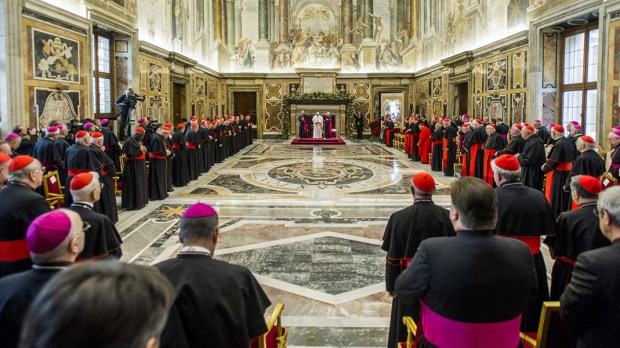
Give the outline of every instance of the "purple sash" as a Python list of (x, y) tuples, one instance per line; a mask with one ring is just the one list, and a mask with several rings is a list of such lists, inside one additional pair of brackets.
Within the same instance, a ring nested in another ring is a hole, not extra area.
[(514, 348), (518, 346), (520, 341), (519, 332), (521, 319), (521, 315), (508, 321), (492, 323), (470, 323), (455, 321), (444, 317), (434, 312), (421, 301), (421, 314), (422, 330), (426, 339), (435, 346), (440, 347), (484, 347), (507, 348)]
[(503, 139), (507, 139), (507, 134), (500, 134), (500, 135)]

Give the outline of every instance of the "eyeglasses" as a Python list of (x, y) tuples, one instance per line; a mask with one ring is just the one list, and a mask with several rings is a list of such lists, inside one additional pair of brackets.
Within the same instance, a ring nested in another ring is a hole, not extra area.
[(102, 191), (104, 187), (104, 183), (100, 183), (99, 186), (99, 187)]
[(45, 172), (46, 168), (47, 167), (41, 166), (41, 168), (39, 169), (43, 174)]

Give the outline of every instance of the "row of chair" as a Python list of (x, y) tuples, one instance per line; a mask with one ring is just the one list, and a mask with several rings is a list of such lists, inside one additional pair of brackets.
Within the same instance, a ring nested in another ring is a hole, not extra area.
[[(539, 326), (537, 332), (532, 332), (520, 333), (521, 341), (524, 347), (541, 348), (570, 348), (576, 346), (576, 340), (562, 320), (559, 313), (560, 305), (560, 301), (549, 301), (543, 303)], [(416, 348), (416, 342), (415, 338), (418, 330), (418, 326), (410, 316), (403, 317), (403, 322), (407, 329), (407, 341), (398, 343), (400, 348)]]

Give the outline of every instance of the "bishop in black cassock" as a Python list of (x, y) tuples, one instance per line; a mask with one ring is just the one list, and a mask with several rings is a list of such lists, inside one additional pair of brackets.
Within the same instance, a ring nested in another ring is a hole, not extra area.
[(522, 152), (525, 145), (525, 139), (521, 136), (522, 126), (519, 124), (517, 124), (512, 127), (510, 132), (511, 138), (510, 142), (508, 144), (504, 149), (497, 152), (495, 156), (499, 156), (504, 154), (508, 154), (515, 155)]
[(537, 276), (538, 288), (536, 295), (529, 300), (527, 308), (522, 319), (522, 331), (528, 332), (537, 331), (543, 301), (549, 300), (546, 269), (541, 249), (541, 236), (554, 234), (554, 217), (550, 206), (542, 192), (526, 186), (519, 182), (520, 167), (518, 161), (511, 155), (502, 155), (495, 160), (493, 169), (498, 171), (500, 179), (496, 184), (500, 187), (495, 188), (498, 204), (498, 218), (495, 233), (501, 236), (519, 240), (528, 245), (533, 258)]
[(547, 160), (542, 169), (546, 176), (545, 194), (549, 202), (556, 217), (562, 212), (569, 210), (571, 206), (571, 197), (569, 192), (564, 192), (564, 185), (572, 167), (572, 163), (575, 157), (574, 145), (563, 136), (564, 128), (560, 125), (556, 125), (552, 130), (552, 139), (556, 140), (550, 152)]
[(59, 151), (60, 156), (63, 161), (63, 166), (58, 169), (59, 174), (61, 183), (65, 183), (67, 176), (67, 170), (64, 163), (65, 156), (67, 150), (70, 146), (69, 142), (65, 139), (66, 131), (66, 126), (62, 126), (60, 130), (60, 134), (58, 138), (56, 138), (55, 143), (56, 146)]
[(153, 134), (148, 148), (149, 156), (148, 190), (150, 200), (161, 200), (168, 197), (167, 177), (168, 173), (167, 166), (167, 156), (170, 154), (165, 145), (164, 138), (158, 133)]
[(445, 127), (443, 143), (443, 171), (445, 176), (454, 176), (454, 166), (456, 158), (457, 150), (456, 138), (458, 134), (456, 126), (452, 123), (446, 117), (446, 121), (444, 121), (444, 127)]
[(517, 157), (521, 166), (521, 181), (524, 185), (538, 190), (542, 190), (544, 175), (540, 167), (546, 162), (546, 157), (545, 146), (542, 140), (538, 137), (534, 135), (534, 130), (532, 126), (525, 126), (522, 131), (522, 136), (525, 140), (524, 148), (521, 153), (518, 154)]
[(186, 186), (189, 181), (187, 150), (184, 134), (184, 125), (180, 123), (171, 138), (173, 156), (172, 161), (172, 181), (173, 185), (179, 187)]
[(60, 152), (54, 141), (59, 137), (59, 130), (55, 127), (49, 127), (46, 132), (46, 136), (37, 141), (34, 147), (33, 153), (33, 157), (40, 161), (42, 166), (46, 167), (46, 173), (57, 170), (63, 167), (63, 157), (61, 157)]
[[(95, 152), (90, 149), (90, 134), (85, 131), (78, 131), (75, 136), (76, 143), (70, 146), (67, 150), (64, 162), (68, 172), (67, 179), (65, 183), (65, 188), (69, 187), (71, 179), (77, 174), (95, 171), (102, 175), (103, 164)], [(72, 202), (72, 198), (69, 190), (65, 189), (64, 196), (64, 205), (69, 207)]]
[(113, 162), (113, 161), (103, 150), (103, 135), (97, 131), (92, 135), (90, 148), (89, 149), (94, 152), (96, 156), (102, 165), (100, 172), (100, 181), (103, 185), (100, 199), (95, 203), (94, 210), (109, 217), (114, 223), (118, 222), (118, 214), (116, 202), (116, 191), (113, 177), (116, 176), (116, 167)]
[(393, 298), (389, 334), (388, 347), (395, 347), (398, 342), (406, 341), (407, 331), (402, 321), (403, 316), (412, 316), (416, 322), (419, 318), (419, 305), (407, 305), (399, 302), (397, 297), (394, 297), (394, 287), (396, 279), (408, 266), (422, 241), (428, 238), (444, 236), (454, 236), (455, 232), (449, 218), (449, 212), (445, 209), (436, 205), (432, 200), (432, 194), (435, 189), (435, 182), (430, 174), (423, 172), (414, 177), (410, 186), (414, 199), (413, 205), (409, 207), (392, 214), (387, 224), (383, 239), (382, 249), (387, 251), (386, 264), (386, 289)]
[(198, 127), (196, 123), (192, 123), (192, 128), (186, 133), (185, 138), (188, 150), (187, 149), (189, 180), (196, 180), (200, 176), (201, 172), (200, 173), (202, 158), (200, 155), (200, 148), (201, 142), (196, 131)]
[(486, 130), (488, 137), (484, 145), (483, 166), (482, 170), (483, 174), (483, 179), (493, 187), (495, 187), (493, 176), (493, 171), (491, 167), (491, 160), (495, 157), (497, 152), (503, 150), (506, 145), (506, 141), (501, 135), (497, 133), (493, 125), (487, 125)]
[(570, 181), (573, 176), (578, 175), (587, 175), (599, 178), (605, 171), (605, 164), (602, 158), (595, 149), (596, 144), (593, 138), (589, 136), (583, 136), (575, 143), (580, 154), (574, 161), (565, 185), (566, 189), (570, 189)]
[[(176, 293), (175, 301), (171, 309), (167, 323), (161, 337), (161, 347), (249, 347), (251, 339), (265, 333), (267, 329), (263, 313), (271, 303), (259, 284), (247, 268), (222, 261), (213, 258), (219, 232), (217, 214), (213, 208), (205, 204), (197, 203), (187, 209), (181, 218), (180, 239), (184, 246), (175, 259), (170, 259), (155, 265), (170, 281)], [(191, 234), (186, 234), (186, 229), (191, 229)]]
[(104, 137), (103, 144), (105, 148), (104, 151), (113, 162), (117, 171), (121, 171), (120, 162), (121, 149), (120, 145), (116, 136), (108, 127), (109, 122), (106, 118), (101, 121), (102, 126), (101, 131)]
[(126, 155), (126, 159), (123, 177), (123, 185), (121, 201), (122, 208), (129, 210), (135, 210), (143, 208), (148, 202), (148, 189), (147, 184), (145, 156), (146, 149), (141, 142), (145, 130), (141, 127), (136, 127), (133, 136), (129, 137), (123, 145), (122, 152)]
[(435, 129), (431, 136), (432, 151), (431, 164), (431, 171), (442, 171), (443, 159), (443, 129), (441, 124), (437, 123), (435, 126)]
[(580, 253), (612, 244), (604, 237), (599, 227), (599, 219), (597, 215), (597, 204), (598, 194), (604, 189), (598, 178), (583, 175), (575, 177), (575, 182), (570, 186), (577, 191), (573, 194), (574, 201), (578, 205), (577, 209), (561, 213), (557, 219), (555, 235), (547, 238), (545, 242), (549, 247), (555, 260), (552, 270), (550, 301), (558, 301), (570, 279), (574, 265)]

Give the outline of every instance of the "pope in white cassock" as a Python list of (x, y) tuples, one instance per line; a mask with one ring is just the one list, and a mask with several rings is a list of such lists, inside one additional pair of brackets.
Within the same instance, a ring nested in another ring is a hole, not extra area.
[(313, 116), (312, 120), (313, 124), (313, 138), (322, 138), (323, 136), (322, 128), (323, 124), (323, 118), (318, 112)]

